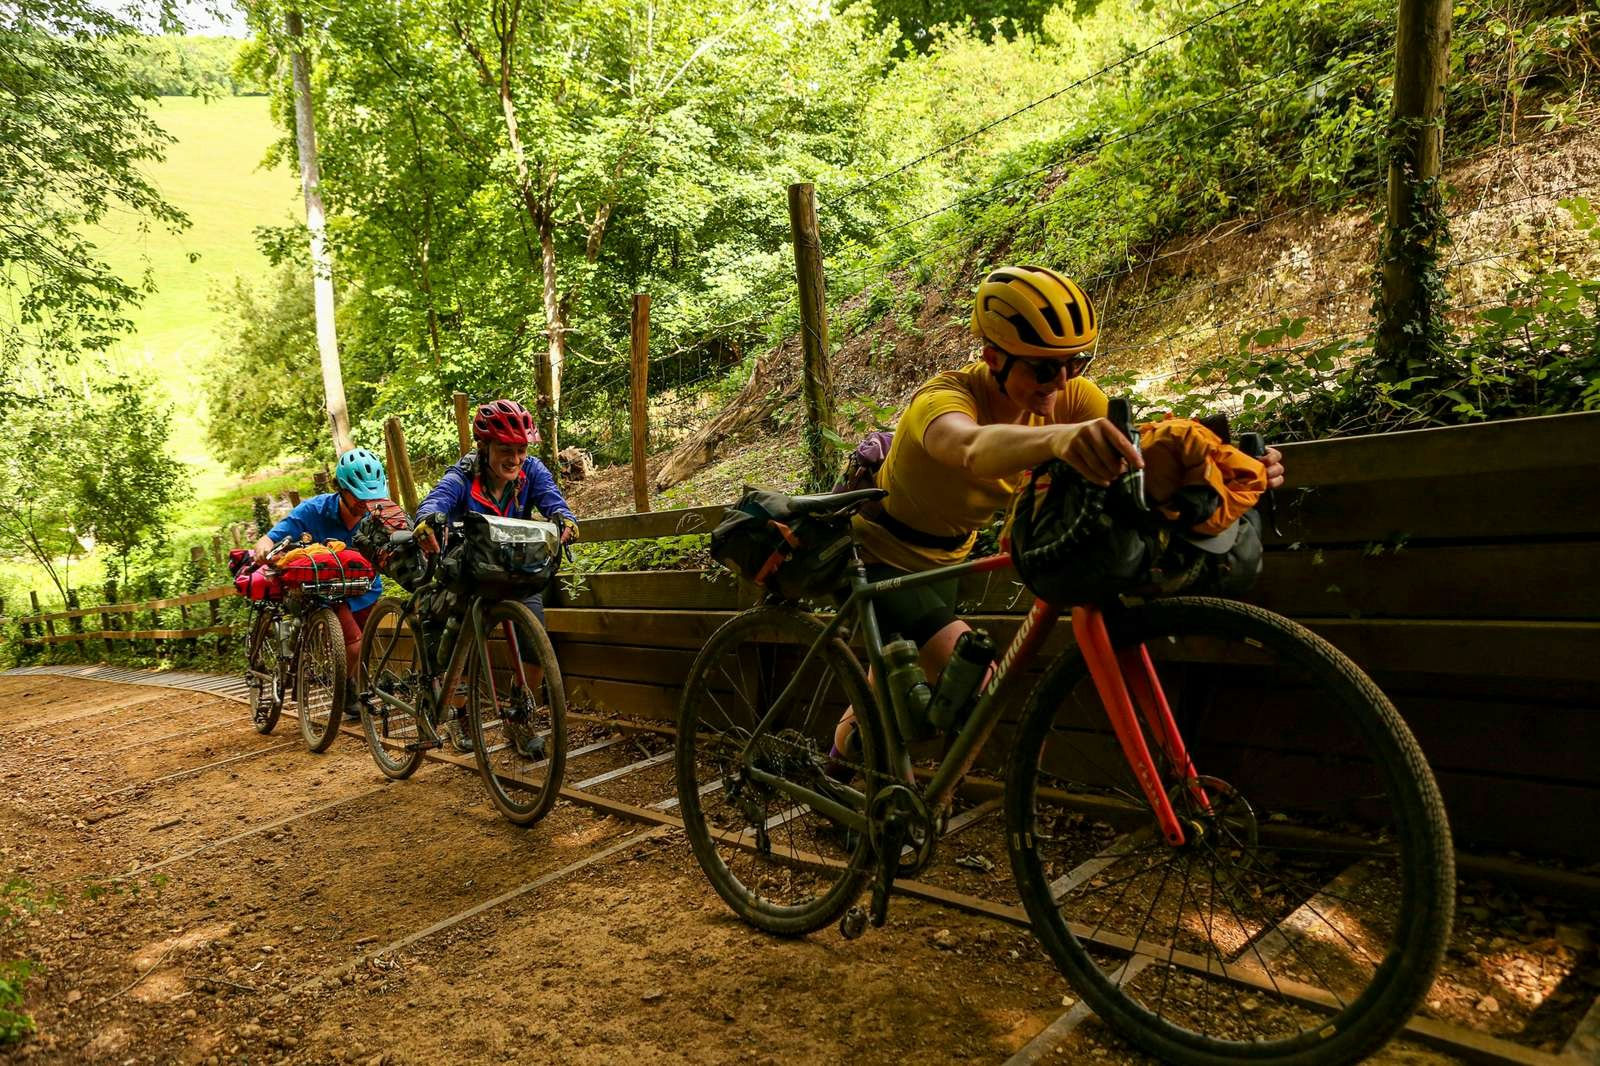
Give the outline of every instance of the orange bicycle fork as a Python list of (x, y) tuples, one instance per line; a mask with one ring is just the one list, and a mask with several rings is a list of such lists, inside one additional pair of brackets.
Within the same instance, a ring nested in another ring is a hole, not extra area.
[(1174, 848), (1186, 842), (1185, 830), (1173, 808), (1135, 712), (1136, 702), (1152, 737), (1185, 784), (1193, 801), (1203, 811), (1211, 807), (1176, 725), (1169, 704), (1147, 649), (1142, 644), (1117, 651), (1113, 646), (1101, 608), (1074, 606), (1071, 616), (1074, 637), (1128, 763), (1155, 816), (1164, 839)]

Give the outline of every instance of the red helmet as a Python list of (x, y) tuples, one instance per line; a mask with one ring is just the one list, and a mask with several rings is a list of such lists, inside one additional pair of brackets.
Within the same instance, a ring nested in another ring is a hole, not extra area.
[(510, 444), (527, 444), (540, 442), (540, 436), (529, 412), (517, 401), (501, 399), (479, 406), (473, 421), (473, 437), (479, 441), (492, 441)]

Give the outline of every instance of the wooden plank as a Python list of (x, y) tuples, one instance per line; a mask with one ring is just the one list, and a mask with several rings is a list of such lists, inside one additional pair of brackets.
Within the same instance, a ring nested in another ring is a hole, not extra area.
[(569, 702), (590, 702), (615, 714), (658, 721), (676, 722), (680, 690), (645, 684), (579, 677), (564, 674), (563, 679), (567, 686)]
[(191, 639), (211, 635), (226, 635), (240, 632), (240, 627), (232, 625), (220, 625), (197, 628), (174, 630), (108, 630), (86, 631), (81, 634), (64, 634), (52, 637), (37, 638), (33, 643), (55, 644), (73, 642), (83, 639), (128, 640), (140, 639), (157, 640)]
[(652, 512), (645, 514), (629, 514), (588, 520), (584, 522), (582, 534), (584, 542), (597, 542), (633, 539), (643, 539), (692, 534), (708, 534), (720, 521), (727, 507), (719, 506), (688, 508)]
[(687, 570), (592, 573), (562, 580), (559, 606), (573, 608), (660, 608), (739, 610), (756, 604), (762, 598), (756, 588), (736, 581), (727, 570)]
[(696, 653), (695, 649), (685, 649), (599, 644), (562, 640), (556, 646), (564, 677), (582, 677), (673, 685), (681, 685), (691, 667)]
[(1415, 480), (1441, 476), (1488, 473), (1544, 471), (1572, 457), (1600, 456), (1600, 411), (1506, 420), (1475, 425), (1393, 432), (1282, 445), (1289, 487), (1381, 480)]
[(1469, 542), (1508, 537), (1574, 538), (1600, 534), (1600, 495), (1592, 490), (1600, 480), (1600, 467), (1572, 465), (1547, 470), (1533, 477), (1518, 472), (1452, 476), (1400, 482), (1360, 482), (1281, 491), (1277, 509), (1283, 538), (1267, 534), (1268, 546), (1349, 544), (1357, 546), (1400, 539)]
[(1342, 650), (1366, 670), (1400, 670), (1454, 674), (1589, 680), (1600, 679), (1600, 623), (1421, 620), (1306, 619), (1299, 620)]
[(575, 609), (554, 608), (547, 611), (546, 627), (551, 633), (568, 636), (625, 638), (627, 643), (700, 648), (718, 627), (734, 616), (734, 611)]
[(1594, 619), (1600, 615), (1600, 541), (1409, 548), (1400, 551), (1347, 549), (1272, 551), (1267, 555), (1260, 580), (1247, 599), (1289, 616), (1411, 617), (1473, 619)]

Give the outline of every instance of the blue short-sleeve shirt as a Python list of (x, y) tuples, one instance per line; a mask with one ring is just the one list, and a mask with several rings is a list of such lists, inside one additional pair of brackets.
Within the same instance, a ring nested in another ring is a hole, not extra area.
[[(325, 542), (331, 538), (347, 542), (351, 539), (354, 527), (345, 525), (340, 510), (339, 493), (328, 493), (311, 497), (303, 501), (281, 520), (266, 534), (275, 544), (287, 537), (297, 538), (303, 533), (309, 533), (315, 541)], [(344, 601), (352, 611), (358, 611), (376, 602), (382, 591), (381, 577), (375, 577), (371, 590), (367, 594)]]

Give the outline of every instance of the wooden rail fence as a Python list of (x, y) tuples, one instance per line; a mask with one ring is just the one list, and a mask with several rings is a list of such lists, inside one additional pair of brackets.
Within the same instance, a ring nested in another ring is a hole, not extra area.
[[(1288, 481), (1277, 506), (1282, 536), (1270, 536), (1265, 572), (1250, 599), (1306, 624), (1355, 658), (1394, 699), (1429, 755), (1462, 841), (1536, 851), (1600, 857), (1600, 842), (1582, 815), (1600, 800), (1600, 569), (1600, 412), (1286, 445)], [(546, 615), (572, 696), (634, 719), (671, 720), (694, 653), (718, 626), (759, 597), (719, 569), (585, 574), (565, 578)], [(231, 633), (234, 627), (132, 628), (142, 612), (210, 604), (233, 594), (228, 587), (176, 598), (23, 616), (24, 640), (44, 644), (184, 639)], [(645, 539), (710, 532), (722, 514), (720, 505), (593, 519), (583, 525), (586, 542)], [(961, 588), (963, 615), (1002, 641), (1009, 639), (1031, 599), (1010, 574), (971, 578)], [(1064, 625), (1052, 639), (1058, 649), (1071, 640)], [(99, 616), (100, 630), (83, 630), (82, 618)], [(1265, 718), (1260, 727), (1269, 735), (1282, 727)]]

